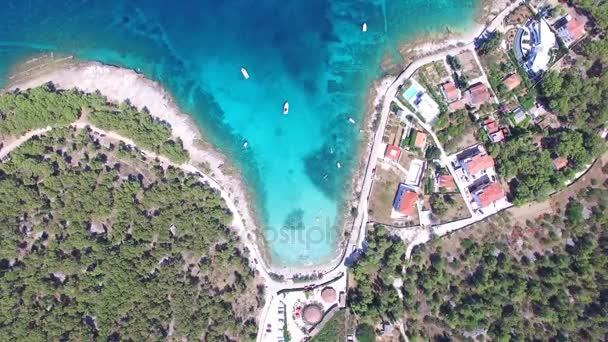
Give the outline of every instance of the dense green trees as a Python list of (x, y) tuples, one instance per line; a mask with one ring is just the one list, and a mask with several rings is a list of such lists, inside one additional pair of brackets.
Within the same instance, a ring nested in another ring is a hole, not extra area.
[[(546, 213), (541, 229), (541, 222), (529, 222), (544, 246), (534, 247), (534, 252), (527, 250), (517, 252), (516, 244), (506, 244), (505, 229), (489, 233), (483, 243), (467, 238), (449, 237), (449, 253), (442, 250), (443, 240), (437, 240), (414, 249), (411, 260), (402, 260), (403, 241), (393, 238), (382, 228), (375, 228), (370, 235), (370, 247), (354, 269), (356, 289), (350, 293), (351, 307), (363, 322), (375, 324), (383, 320), (405, 319), (408, 336), (431, 340), (440, 336), (448, 336), (455, 340), (463, 340), (479, 331), (490, 340), (520, 340), (524, 341), (569, 339), (590, 341), (603, 340), (608, 329), (608, 298), (608, 282), (605, 275), (608, 271), (608, 223), (608, 209), (604, 189), (590, 187), (582, 193), (585, 200), (570, 200), (563, 217)], [(402, 287), (395, 288), (393, 279), (402, 278)], [(536, 237), (526, 239), (532, 246)], [(592, 206), (586, 215), (584, 206)], [(398, 290), (404, 299), (398, 301)]]
[(364, 320), (370, 322), (376, 322), (381, 318), (389, 320), (398, 319), (403, 311), (403, 305), (392, 285), (393, 281), (400, 276), (405, 258), (405, 245), (395, 242), (393, 237), (389, 235), (385, 229), (377, 228), (369, 233), (369, 246), (363, 259), (352, 268), (354, 278), (358, 285), (356, 289), (349, 294), (351, 309)]
[[(582, 170), (605, 151), (605, 143), (598, 135), (587, 130), (580, 130), (562, 129), (562, 130), (546, 132), (539, 139), (543, 146), (542, 150), (534, 141), (535, 137), (532, 133), (524, 133), (509, 140), (503, 145), (491, 145), (490, 152), (496, 160), (498, 174), (510, 183), (513, 196), (514, 204), (521, 204), (536, 200), (543, 200), (552, 192), (562, 189), (566, 182), (574, 177), (575, 172)], [(567, 158), (570, 166), (564, 170), (556, 171), (553, 167), (553, 159), (559, 157)]]
[(144, 163), (137, 153), (123, 145), (106, 147), (95, 143), (87, 131), (61, 128), (27, 142), (9, 155), (10, 159), (0, 165), (0, 328), (0, 340), (48, 341), (53, 340), (158, 340), (167, 338), (197, 340), (247, 339), (255, 336), (256, 291), (253, 284), (253, 274), (239, 247), (238, 237), (227, 228), (232, 217), (218, 193), (196, 179), (174, 169), (164, 169)]
[(74, 122), (82, 115), (87, 115), (87, 120), (100, 128), (113, 131), (130, 138), (142, 148), (166, 155), (170, 159), (178, 163), (186, 162), (189, 158), (188, 153), (183, 147), (181, 140), (171, 140), (171, 129), (169, 125), (151, 117), (145, 108), (141, 112), (127, 102), (117, 105), (110, 103), (99, 93), (88, 94), (74, 90), (56, 90), (51, 83), (43, 86), (18, 92), (7, 93), (0, 95), (0, 136), (12, 135), (16, 136), (37, 128), (66, 126)]
[(13, 92), (0, 95), (0, 135), (19, 135), (36, 128), (42, 128), (48, 126), (59, 126), (66, 125), (74, 121), (78, 118), (80, 110), (86, 101), (83, 96), (74, 90), (58, 92), (52, 91), (51, 85), (44, 86), (22, 92)]
[[(543, 254), (536, 253), (533, 257), (515, 258), (505, 245), (499, 242), (482, 244), (469, 240), (461, 240), (461, 254), (449, 258), (438, 248), (425, 254), (421, 248), (414, 252), (412, 264), (405, 270), (404, 287), (406, 312), (420, 314), (422, 306), (426, 307), (424, 320), (442, 328), (447, 334), (455, 337), (485, 329), (491, 340), (557, 340), (567, 337), (573, 340), (602, 340), (608, 328), (606, 318), (608, 314), (605, 295), (608, 290), (605, 275), (608, 270), (608, 250), (606, 245), (600, 242), (608, 238), (607, 226), (598, 221), (607, 208), (603, 208), (587, 222), (587, 226), (580, 230), (571, 229), (573, 243), (555, 247), (551, 252)], [(408, 324), (409, 334), (414, 335), (425, 335), (427, 331), (416, 324)], [(571, 225), (582, 224), (577, 218), (577, 223), (569, 221)]]
[(503, 39), (503, 35), (500, 31), (496, 31), (489, 34), (490, 36), (484, 41), (479, 49), (479, 53), (482, 54), (488, 54), (492, 52), (498, 48)]
[(594, 128), (603, 124), (608, 120), (608, 76), (604, 75), (596, 77), (587, 77), (583, 75), (576, 69), (570, 69), (562, 72), (551, 71), (545, 72), (541, 87), (541, 93), (549, 103), (551, 109), (565, 122), (581, 128), (586, 127)]

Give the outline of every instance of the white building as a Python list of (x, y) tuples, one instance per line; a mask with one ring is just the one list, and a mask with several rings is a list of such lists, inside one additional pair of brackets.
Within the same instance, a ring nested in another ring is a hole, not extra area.
[(554, 33), (544, 19), (538, 21), (531, 20), (519, 29), (516, 36), (514, 47), (514, 51), (517, 58), (532, 74), (537, 74), (547, 69), (551, 60), (551, 50), (555, 48), (557, 41)]
[(440, 109), (438, 105), (428, 94), (425, 88), (422, 87), (415, 79), (411, 78), (410, 80), (411, 84), (403, 92), (403, 96), (412, 106), (416, 108), (419, 113), (423, 116), (426, 122), (433, 122), (437, 118), (440, 113)]

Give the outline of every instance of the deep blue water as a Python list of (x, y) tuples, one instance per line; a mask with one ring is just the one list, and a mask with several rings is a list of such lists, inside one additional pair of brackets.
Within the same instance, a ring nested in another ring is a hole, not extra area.
[[(75, 0), (4, 0), (0, 17), (0, 86), (4, 83), (11, 66), (34, 54), (51, 51), (73, 54), (79, 57), (138, 69), (148, 76), (158, 80), (170, 90), (183, 110), (195, 117), (205, 135), (238, 165), (254, 195), (274, 264), (289, 265), (314, 264), (329, 260), (335, 253), (337, 219), (344, 204), (343, 196), (353, 168), (359, 135), (358, 127), (347, 122), (349, 115), (359, 121), (363, 115), (368, 89), (374, 79), (381, 76), (380, 62), (385, 53), (396, 55), (397, 44), (422, 32), (442, 30), (447, 26), (461, 30), (471, 24), (478, 0), (403, 0), (399, 1), (345, 0), (280, 1), (276, 0), (200, 1), (133, 0), (95, 1)], [(288, 116), (281, 115), (284, 100), (289, 100), (291, 108)], [(251, 76), (248, 81), (242, 80), (240, 66), (246, 66)], [(368, 33), (361, 33), (361, 24), (368, 22)], [(249, 141), (249, 149), (242, 149), (243, 140)]]

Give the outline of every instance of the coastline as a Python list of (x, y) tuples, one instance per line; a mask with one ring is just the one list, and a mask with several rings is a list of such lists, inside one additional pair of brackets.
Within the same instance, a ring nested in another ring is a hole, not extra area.
[[(357, 207), (365, 174), (365, 170), (370, 158), (370, 149), (375, 133), (374, 121), (378, 114), (386, 93), (398, 74), (403, 70), (403, 64), (395, 65), (394, 73), (375, 80), (372, 86), (368, 88), (367, 105), (359, 127), (364, 130), (363, 136), (357, 143), (356, 167), (351, 170), (350, 179), (345, 186), (346, 195), (339, 204), (339, 211), (336, 222), (336, 243), (334, 256), (329, 260), (316, 265), (281, 266), (271, 262), (265, 238), (255, 212), (249, 191), (240, 174), (225, 156), (204, 140), (197, 124), (190, 115), (182, 113), (173, 98), (162, 86), (159, 82), (149, 79), (136, 71), (95, 62), (73, 62), (64, 63), (53, 70), (42, 70), (39, 74), (27, 76), (22, 80), (10, 81), (7, 89), (32, 87), (52, 80), (59, 88), (70, 88), (75, 87), (85, 91), (100, 90), (110, 101), (121, 101), (127, 98), (137, 107), (147, 107), (151, 115), (170, 124), (175, 137), (181, 138), (185, 147), (191, 155), (192, 164), (212, 177), (224, 189), (242, 217), (245, 234), (241, 236), (245, 245), (256, 249), (253, 258), (257, 254), (267, 271), (287, 280), (297, 275), (323, 274), (338, 267), (354, 234), (359, 232), (360, 228), (354, 226), (354, 218), (350, 211)], [(415, 58), (437, 52), (470, 41), (485, 29), (485, 24), (480, 23), (479, 18), (490, 13), (487, 3), (479, 7), (476, 24), (460, 32), (447, 30), (430, 34), (417, 35), (400, 45), (399, 52), (404, 47), (413, 46), (414, 56), (403, 59), (408, 62)]]
[[(344, 250), (358, 227), (354, 227), (355, 220), (350, 211), (354, 208), (358, 208), (358, 202), (363, 184), (367, 164), (372, 157), (370, 151), (377, 128), (373, 126), (380, 113), (383, 100), (391, 85), (396, 81), (397, 77), (411, 61), (452, 48), (463, 46), (475, 40), (486, 28), (488, 23), (492, 21), (496, 16), (512, 3), (508, 0), (497, 1), (483, 0), (476, 12), (474, 24), (461, 31), (452, 30), (448, 26), (444, 31), (422, 34), (408, 39), (399, 45), (398, 49), (403, 59), (402, 63), (396, 64), (389, 62), (384, 58), (379, 66), (387, 73), (382, 77), (374, 80), (372, 85), (368, 90), (367, 104), (360, 127), (365, 132), (357, 147), (357, 167), (351, 171), (351, 180), (347, 185), (348, 194), (341, 205), (343, 211), (339, 215), (338, 237), (335, 257), (323, 266), (316, 267), (315, 269), (325, 273), (339, 266), (339, 261), (347, 251)], [(367, 227), (367, 221), (363, 224)]]
[[(258, 251), (249, 251), (252, 257), (259, 255), (267, 269), (272, 269), (263, 236), (258, 235), (260, 226), (251, 201), (251, 197), (240, 174), (225, 156), (204, 139), (194, 119), (181, 111), (170, 93), (158, 82), (148, 78), (134, 70), (91, 61), (77, 61), (69, 56), (56, 59), (46, 56), (38, 56), (18, 65), (17, 69), (25, 66), (29, 63), (43, 61), (42, 65), (36, 66), (12, 75), (3, 91), (32, 88), (50, 82), (60, 89), (76, 88), (86, 92), (100, 91), (110, 102), (121, 102), (128, 99), (131, 104), (139, 108), (147, 108), (151, 116), (167, 123), (171, 126), (173, 138), (181, 138), (184, 148), (190, 153), (190, 163), (205, 173), (221, 187), (236, 209), (234, 219), (242, 218), (242, 222), (233, 225), (237, 230), (240, 225), (246, 230), (240, 234), (245, 249), (254, 248)], [(231, 169), (230, 173), (223, 171), (227, 168)]]

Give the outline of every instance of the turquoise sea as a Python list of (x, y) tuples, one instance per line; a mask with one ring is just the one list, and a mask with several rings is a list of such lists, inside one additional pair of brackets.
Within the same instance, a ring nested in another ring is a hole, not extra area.
[[(379, 65), (386, 52), (398, 58), (396, 49), (399, 43), (424, 32), (466, 28), (471, 25), (479, 0), (317, 0), (295, 1), (264, 0), (210, 1), (125, 0), (105, 1), (83, 0), (4, 0), (0, 15), (0, 87), (4, 83), (12, 65), (36, 54), (51, 51), (136, 69), (166, 86), (184, 111), (193, 115), (209, 140), (230, 157), (241, 170), (254, 197), (274, 264), (291, 266), (317, 264), (331, 259), (335, 255), (338, 218), (342, 215), (346, 190), (354, 165), (360, 135), (358, 126), (347, 123), (349, 116), (361, 122), (371, 82), (382, 75)], [(289, 116), (282, 115), (283, 103), (287, 99), (290, 104)], [(252, 77), (245, 82), (240, 71), (243, 65)], [(368, 23), (368, 32), (360, 32), (363, 21)], [(245, 140), (249, 142), (248, 150), (241, 147)]]

